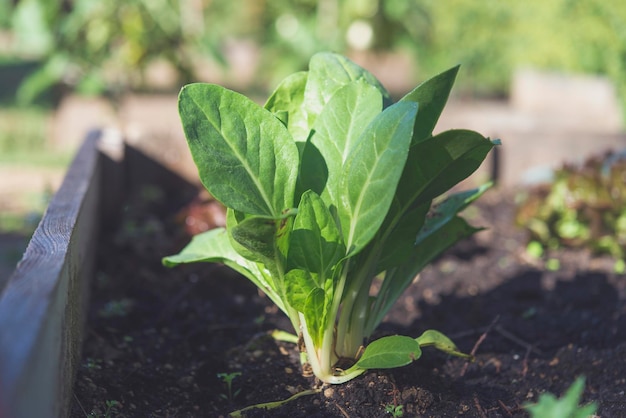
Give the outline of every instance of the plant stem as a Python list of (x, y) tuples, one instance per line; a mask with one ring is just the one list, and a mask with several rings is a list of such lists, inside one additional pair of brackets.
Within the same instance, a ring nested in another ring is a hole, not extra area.
[(381, 246), (377, 243), (368, 254), (365, 262), (352, 279), (349, 286), (342, 308), (337, 331), (337, 352), (340, 357), (355, 358), (362, 344), (365, 337), (364, 330), (364, 325), (368, 317), (367, 310), (369, 291), (373, 277), (373, 271), (378, 261), (381, 250)]

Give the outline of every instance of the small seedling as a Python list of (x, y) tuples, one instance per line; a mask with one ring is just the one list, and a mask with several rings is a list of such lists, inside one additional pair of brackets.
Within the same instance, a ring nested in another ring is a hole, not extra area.
[[(497, 142), (470, 130), (452, 130), (433, 135), (433, 130), (449, 96), (459, 67), (454, 67), (423, 83), (394, 104), (381, 83), (370, 73), (344, 57), (330, 52), (313, 55), (307, 71), (295, 73), (282, 82), (262, 107), (241, 94), (213, 84), (196, 83), (184, 86), (179, 95), (179, 111), (185, 135), (202, 182), (210, 193), (227, 207), (227, 226), (199, 234), (180, 253), (162, 260), (168, 266), (201, 261), (224, 263), (250, 279), (290, 318), (307, 365), (323, 383), (344, 383), (369, 370), (404, 366), (419, 358), (423, 347), (432, 346), (449, 354), (466, 357), (447, 336), (429, 329), (419, 337), (389, 336), (368, 343), (369, 338), (402, 293), (428, 263), (459, 240), (479, 231), (457, 215), (488, 189), (488, 185), (438, 198), (476, 170)], [(370, 294), (374, 281), (380, 286), (377, 295)]]
[(558, 399), (553, 395), (549, 393), (542, 394), (539, 399), (538, 403), (525, 405), (525, 408), (529, 411), (532, 418), (587, 418), (593, 415), (596, 411), (597, 405), (594, 403), (579, 407), (580, 398), (583, 392), (585, 384), (585, 377), (579, 377), (570, 387), (562, 398)]
[(122, 405), (119, 401), (113, 400), (106, 400), (105, 402), (106, 408), (104, 414), (100, 414), (93, 411), (88, 414), (86, 418), (112, 418), (115, 416), (114, 414), (119, 407), (120, 409)]
[(392, 417), (396, 418), (403, 417), (404, 414), (403, 409), (403, 405), (396, 405), (388, 404), (390, 405), (386, 405), (385, 410), (387, 413), (391, 414)]
[(219, 394), (222, 398), (227, 400), (230, 402), (240, 393), (241, 389), (237, 389), (234, 393), (232, 389), (234, 379), (242, 374), (239, 372), (234, 372), (232, 373), (217, 373), (217, 377), (222, 380), (225, 385), (227, 390), (227, 394)]
[(126, 317), (132, 310), (134, 306), (134, 302), (130, 299), (123, 298), (123, 299), (112, 300), (108, 302), (99, 310), (98, 315), (102, 318)]

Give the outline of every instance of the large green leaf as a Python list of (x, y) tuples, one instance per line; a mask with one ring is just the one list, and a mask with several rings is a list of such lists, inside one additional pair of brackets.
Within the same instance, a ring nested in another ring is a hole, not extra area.
[(383, 97), (388, 99), (389, 94), (379, 81), (370, 73), (345, 57), (334, 53), (322, 52), (314, 55), (311, 59), (309, 65), (309, 72), (308, 79), (305, 91), (305, 103), (309, 119), (309, 126), (312, 126), (326, 104), (338, 89), (347, 84), (353, 81), (361, 79), (374, 86), (382, 93)]
[(419, 142), (430, 137), (447, 101), (460, 66), (456, 66), (424, 82), (402, 98), (401, 101), (413, 101), (419, 103), (419, 111), (415, 121), (415, 128), (413, 134), (413, 143)]
[(173, 267), (177, 265), (198, 262), (235, 262), (237, 269), (243, 268), (245, 269), (254, 270), (254, 264), (237, 253), (231, 246), (227, 235), (227, 231), (223, 228), (216, 228), (194, 236), (186, 247), (177, 254), (169, 256), (163, 258), (163, 264), (168, 267)]
[(282, 301), (278, 298), (272, 283), (268, 283), (256, 263), (247, 259), (238, 253), (232, 246), (226, 229), (222, 228), (216, 228), (194, 236), (188, 245), (179, 254), (164, 257), (162, 261), (165, 266), (172, 267), (182, 264), (201, 262), (207, 262), (222, 263), (243, 275), (253, 282), (256, 286), (262, 290), (284, 311), (284, 307)]
[(423, 268), (443, 252), (462, 239), (466, 238), (482, 229), (472, 227), (463, 218), (455, 216), (448, 222), (421, 241), (420, 245), (414, 246), (411, 254), (403, 263), (391, 268), (386, 272), (381, 290), (377, 296), (375, 312), (368, 321), (367, 329), (374, 330), (395, 302), (411, 283)]
[(196, 83), (185, 86), (179, 94), (179, 111), (188, 143), (202, 182), (212, 195), (228, 207), (245, 213), (277, 218), (284, 209), (293, 207), (294, 192), (299, 160), (297, 148), (285, 126), (273, 114), (242, 95), (216, 85)]
[[(361, 80), (357, 80), (339, 88), (326, 104), (317, 119), (313, 127), (314, 133), (311, 138), (311, 146), (316, 148), (322, 156), (329, 175), (322, 196), (327, 204), (337, 206), (337, 196), (344, 165), (349, 155), (363, 132), (369, 124), (382, 110), (383, 103), (380, 91), (375, 87)], [(315, 171), (303, 171), (303, 174), (310, 173), (315, 173)]]
[(304, 94), (308, 73), (303, 71), (292, 74), (284, 79), (275, 90), (267, 101), (264, 107), (276, 115), (287, 127), (295, 142), (305, 142), (309, 134), (309, 130), (306, 109), (303, 105), (304, 99)]
[[(323, 281), (331, 274), (331, 270), (345, 254), (345, 247), (343, 243), (341, 234), (337, 227), (333, 218), (325, 204), (319, 196), (312, 191), (308, 191), (302, 197), (293, 225), (290, 238), (288, 258), (288, 266), (305, 269), (317, 275)], [(322, 282), (317, 284), (322, 287)]]
[(390, 216), (395, 217), (403, 213), (411, 207), (429, 201), (447, 191), (452, 187), (472, 174), (480, 165), (488, 153), (494, 146), (494, 142), (473, 131), (465, 130), (450, 130), (437, 135), (412, 146), (400, 181), (398, 185), (394, 206), (390, 211)]
[(407, 157), (417, 108), (417, 104), (410, 102), (400, 102), (386, 109), (370, 123), (348, 157), (340, 186), (338, 214), (346, 246), (349, 254), (356, 254), (371, 240), (383, 221), (391, 203)]
[(415, 245), (421, 244), (424, 240), (453, 219), (457, 214), (464, 209), (471, 203), (477, 199), (487, 190), (491, 187), (491, 182), (478, 188), (456, 193), (449, 196), (442, 202), (432, 209), (433, 210), (415, 238)]
[(409, 337), (396, 335), (381, 338), (370, 343), (366, 348), (361, 357), (355, 366), (362, 369), (381, 369), (401, 367), (409, 364), (421, 356), (420, 344), (414, 339)]
[[(398, 223), (390, 230), (379, 234), (368, 246), (372, 246), (378, 243), (380, 248), (379, 260), (374, 275), (394, 266), (401, 265), (412, 253), (416, 238), (424, 223), (430, 207), (430, 201), (413, 208), (409, 209), (400, 219)], [(379, 237), (386, 236), (384, 242), (378, 242)], [(362, 256), (367, 256), (365, 251)]]

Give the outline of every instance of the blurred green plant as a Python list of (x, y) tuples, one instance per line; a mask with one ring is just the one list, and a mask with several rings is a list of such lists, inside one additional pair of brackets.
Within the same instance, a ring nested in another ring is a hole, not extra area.
[(46, 143), (46, 138), (50, 114), (49, 110), (31, 106), (18, 108), (14, 107), (0, 107), (0, 166), (42, 167), (53, 168), (65, 168), (69, 163), (72, 156), (71, 151), (55, 150), (51, 145)]
[(618, 259), (624, 259), (626, 252), (626, 151), (590, 158), (581, 165), (567, 165), (556, 171), (552, 184), (540, 186), (528, 193), (522, 200), (517, 208), (516, 223), (529, 231), (531, 240), (539, 243), (548, 248), (571, 247), (588, 247), (596, 253), (610, 254)]
[(60, 2), (41, 0), (0, 0), (0, 28), (12, 27), (18, 41), (17, 49), (45, 58), (45, 64), (40, 72), (26, 83), (20, 94), (23, 101), (32, 98), (52, 84), (60, 81), (80, 91), (92, 92), (141, 85), (143, 70), (155, 59), (164, 59), (176, 69), (182, 85), (196, 79), (194, 60), (199, 53), (225, 64), (232, 39), (246, 39), (260, 48), (255, 87), (274, 85), (285, 76), (306, 67), (309, 57), (318, 51), (331, 50), (344, 54), (356, 51), (402, 51), (412, 57), (420, 74), (433, 73), (453, 62), (463, 63), (465, 74), (458, 84), (462, 92), (480, 95), (502, 95), (507, 93), (513, 71), (520, 66), (530, 66), (542, 69), (608, 75), (626, 100), (626, 8), (626, 3), (619, 0), (565, 0), (516, 2), (457, 0), (442, 1), (428, 0), (276, 0), (271, 1), (245, 0), (111, 0), (103, 3), (90, 0), (67, 0)]
[(28, 78), (20, 87), (17, 98), (19, 103), (28, 103), (53, 86), (62, 84), (83, 93), (100, 93), (142, 86), (147, 65), (157, 59), (164, 60), (174, 68), (181, 82), (189, 82), (196, 78), (192, 57), (196, 53), (210, 54), (219, 60), (221, 56), (206, 29), (203, 4), (199, 2), (171, 0), (116, 0), (101, 2), (89, 0), (77, 0), (61, 2), (42, 0), (20, 0), (11, 10), (11, 23), (18, 50), (27, 52), (35, 58), (43, 58), (42, 67)]
[(585, 418), (593, 416), (597, 409), (597, 405), (594, 403), (579, 407), (580, 398), (584, 390), (585, 382), (584, 377), (579, 377), (570, 387), (561, 399), (557, 399), (554, 395), (547, 393), (541, 395), (537, 404), (526, 404), (525, 407), (529, 412), (532, 418)]

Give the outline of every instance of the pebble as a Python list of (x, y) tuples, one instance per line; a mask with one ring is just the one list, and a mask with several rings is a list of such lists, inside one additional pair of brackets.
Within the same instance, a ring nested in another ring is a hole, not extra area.
[(187, 388), (193, 385), (194, 381), (194, 378), (191, 376), (186, 376), (181, 378), (180, 378), (177, 383), (182, 388)]

